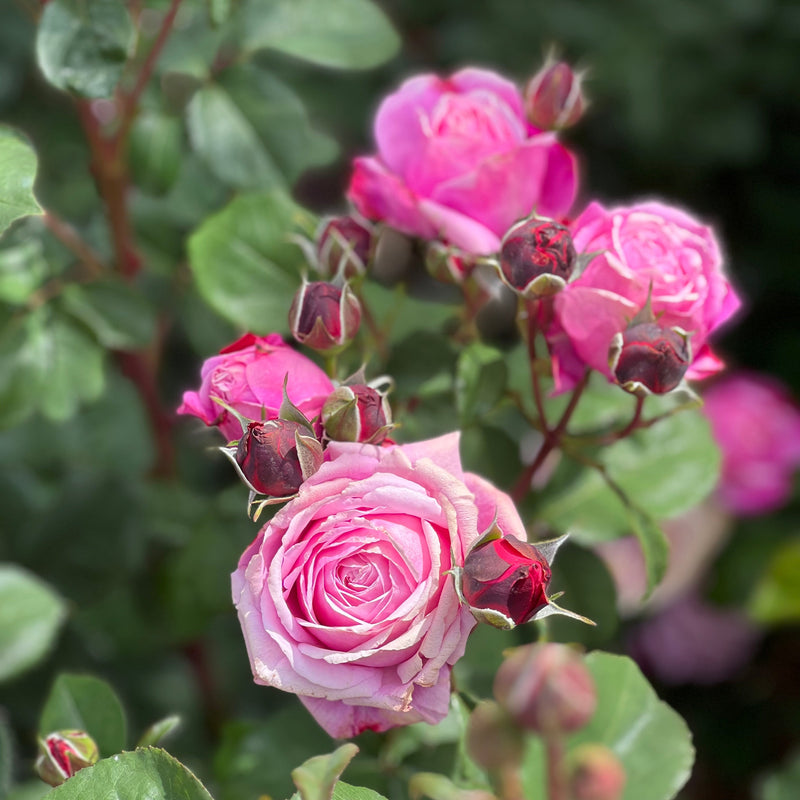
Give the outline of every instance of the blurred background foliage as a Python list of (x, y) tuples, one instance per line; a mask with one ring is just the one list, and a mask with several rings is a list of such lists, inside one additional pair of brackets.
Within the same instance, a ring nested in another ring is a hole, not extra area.
[[(342, 209), (351, 155), (372, 150), (371, 120), (378, 101), (404, 77), (420, 71), (450, 71), (467, 64), (487, 66), (522, 82), (537, 69), (549, 44), (557, 44), (563, 57), (590, 68), (588, 118), (565, 138), (582, 157), (584, 195), (616, 203), (656, 195), (691, 209), (718, 227), (733, 275), (749, 306), (719, 343), (730, 363), (776, 374), (800, 394), (799, 328), (800, 282), (795, 239), (800, 211), (800, 6), (793, 0), (592, 0), (387, 0), (377, 4), (391, 20), (403, 44), (394, 58), (391, 38), (375, 38), (343, 26), (334, 46), (315, 34), (325, 21), (310, 19), (298, 43), (263, 49), (231, 67), (225, 44), (199, 4), (186, 2), (130, 138), (131, 208), (140, 253), (148, 268), (137, 288), (144, 299), (115, 300), (126, 324), (115, 330), (91, 314), (102, 302), (63, 298), (64, 308), (110, 350), (138, 346), (168, 319), (160, 376), (166, 407), (176, 408), (183, 390), (196, 384), (200, 362), (235, 336), (234, 327), (203, 302), (186, 267), (186, 237), (207, 217), (223, 208), (236, 190), (291, 186), (297, 202), (316, 213)], [(10, 737), (0, 716), (0, 769), (10, 748), (17, 752), (16, 778), (26, 779), (42, 704), (57, 671), (92, 672), (108, 680), (124, 699), (130, 730), (139, 732), (156, 719), (179, 712), (184, 722), (170, 749), (214, 788), (218, 800), (254, 797), (268, 777), (331, 745), (288, 695), (254, 686), (229, 596), (228, 573), (256, 530), (243, 514), (244, 497), (223, 460), (198, 455), (214, 438), (189, 423), (177, 425), (173, 443), (180, 481), (148, 481), (154, 455), (146, 414), (131, 386), (108, 359), (79, 340), (82, 383), (23, 424), (0, 431), (0, 561), (14, 562), (47, 580), (64, 600), (70, 617), (50, 659), (0, 687), (0, 711), (13, 723)], [(687, 800), (749, 798), (754, 777), (776, 769), (800, 739), (800, 647), (795, 626), (774, 628), (740, 678), (714, 687), (657, 688), (688, 721), (700, 756), (693, 778), (681, 796)], [(25, 132), (39, 153), (38, 199), (79, 227), (101, 255), (111, 251), (84, 138), (70, 99), (47, 84), (36, 65), (31, 3), (0, 3), (0, 120)], [(796, 502), (771, 518), (741, 525), (711, 574), (711, 594), (718, 602), (743, 605), (776, 549), (798, 532), (800, 511)], [(625, 640), (614, 613), (609, 578), (589, 552), (576, 547), (565, 552), (562, 579), (574, 598), (592, 594), (580, 576), (592, 574), (604, 606), (590, 616), (609, 621), (586, 644), (613, 649)], [(495, 631), (480, 631), (471, 644), (462, 679), (486, 688), (502, 646)], [(36, 218), (19, 223), (2, 241), (0, 277), (14, 274), (15, 248), (41, 223)], [(42, 278), (61, 275), (71, 260), (57, 242), (43, 239)], [(761, 789), (764, 800), (793, 796), (790, 779), (772, 778)], [(271, 35), (252, 20), (239, 43)], [(278, 798), (292, 790), (287, 777), (270, 788)], [(439, 339), (429, 357), (453, 358)], [(452, 424), (449, 405), (432, 427)], [(285, 749), (291, 738), (305, 745), (296, 755)], [(392, 354), (402, 371), (403, 346)], [(563, 638), (584, 636), (570, 627)]]

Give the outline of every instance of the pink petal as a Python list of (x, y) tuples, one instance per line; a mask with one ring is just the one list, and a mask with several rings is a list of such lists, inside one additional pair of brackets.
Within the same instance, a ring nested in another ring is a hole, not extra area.
[(475, 501), (478, 508), (478, 533), (486, 532), (495, 519), (504, 535), (511, 535), (527, 542), (527, 533), (513, 501), (507, 494), (476, 474), (466, 473), (465, 478), (465, 483), (475, 496)]
[(628, 300), (616, 294), (603, 290), (574, 285), (557, 294), (555, 302), (555, 310), (559, 321), (576, 352), (585, 364), (609, 377), (608, 354), (614, 335), (624, 330), (628, 322), (638, 312), (638, 307)]
[(425, 238), (433, 238), (436, 234), (436, 228), (422, 213), (419, 207), (419, 199), (398, 177), (387, 169), (378, 159), (371, 157), (359, 157), (354, 160), (354, 170), (346, 196), (364, 216), (370, 219), (382, 221), (404, 233)]
[(449, 83), (459, 91), (464, 92), (475, 90), (487, 90), (501, 97), (520, 120), (524, 119), (523, 102), (520, 91), (514, 83), (491, 71), (478, 68), (464, 68), (451, 76)]

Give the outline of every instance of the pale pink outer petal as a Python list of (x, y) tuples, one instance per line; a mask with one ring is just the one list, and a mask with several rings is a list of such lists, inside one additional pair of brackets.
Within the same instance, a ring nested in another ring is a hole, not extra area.
[(480, 476), (472, 473), (466, 473), (465, 482), (469, 489), (473, 492), (478, 510), (478, 530), (480, 534), (486, 532), (495, 520), (504, 535), (510, 535), (527, 542), (527, 532), (514, 503), (510, 496)]
[(399, 175), (405, 175), (412, 163), (418, 161), (426, 146), (427, 138), (423, 126), (423, 120), (445, 92), (453, 90), (448, 81), (433, 74), (426, 74), (409, 78), (394, 92), (385, 98), (380, 105), (375, 117), (374, 132), (377, 146), (380, 157), (390, 171)]
[(435, 226), (419, 209), (419, 199), (405, 184), (399, 177), (392, 172), (378, 159), (371, 157), (359, 157), (354, 160), (354, 168), (347, 194), (348, 198), (363, 216), (373, 220), (382, 221), (404, 233), (425, 238), (432, 238), (438, 233)]
[[(535, 212), (546, 216), (560, 217), (566, 214), (573, 203), (577, 187), (577, 172), (574, 158), (556, 142), (553, 134), (542, 134), (526, 141), (514, 150), (488, 158), (471, 171), (440, 184), (431, 194), (431, 199), (475, 219), (501, 237), (514, 222)], [(552, 165), (554, 178), (548, 176)]]
[(579, 286), (573, 286), (557, 295), (554, 306), (559, 323), (568, 336), (575, 351), (584, 363), (609, 377), (608, 354), (614, 335), (623, 330), (638, 310), (637, 306), (619, 295), (603, 290)]
[(725, 363), (712, 351), (708, 344), (704, 344), (696, 353), (692, 349), (692, 363), (687, 372), (685, 377), (689, 380), (703, 380), (721, 372), (725, 367)]
[(419, 207), (420, 211), (431, 223), (437, 232), (437, 237), (467, 252), (482, 255), (489, 255), (497, 252), (500, 247), (500, 237), (481, 223), (467, 215), (449, 208), (430, 200), (420, 198)]

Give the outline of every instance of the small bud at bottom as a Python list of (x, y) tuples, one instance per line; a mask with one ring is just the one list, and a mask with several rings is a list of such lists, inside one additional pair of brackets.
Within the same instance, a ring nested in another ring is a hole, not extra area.
[(589, 744), (577, 748), (571, 755), (570, 762), (569, 790), (571, 800), (621, 800), (626, 782), (626, 776), (624, 768), (615, 754), (607, 747), (597, 744)]

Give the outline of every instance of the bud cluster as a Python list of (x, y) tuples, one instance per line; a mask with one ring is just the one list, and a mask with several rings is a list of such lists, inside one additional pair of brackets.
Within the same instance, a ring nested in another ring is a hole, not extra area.
[(35, 765), (37, 773), (41, 779), (53, 787), (58, 786), (83, 768), (91, 766), (99, 760), (98, 744), (83, 730), (63, 730), (48, 734), (45, 738), (39, 740), (39, 753)]

